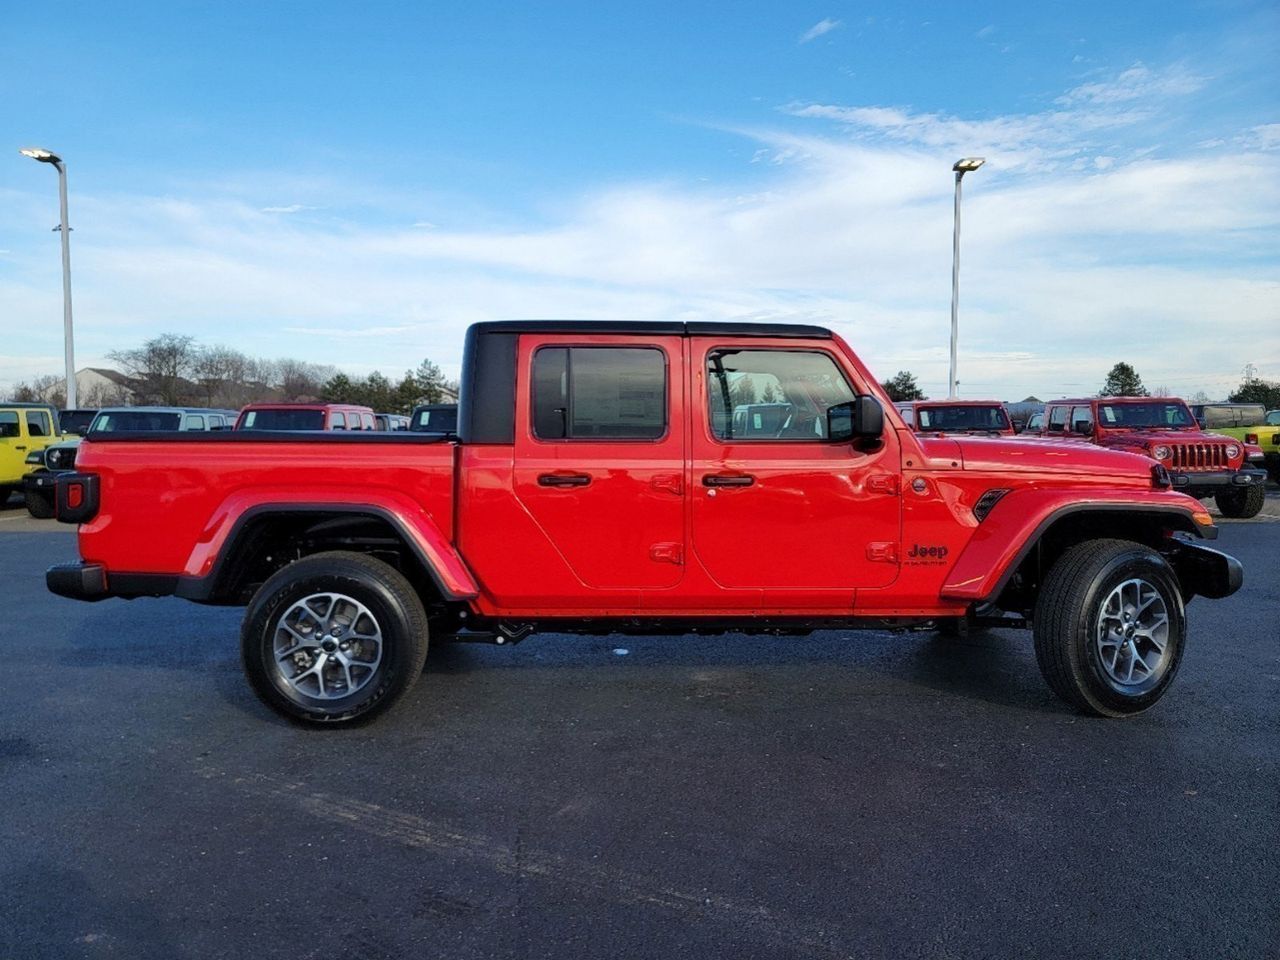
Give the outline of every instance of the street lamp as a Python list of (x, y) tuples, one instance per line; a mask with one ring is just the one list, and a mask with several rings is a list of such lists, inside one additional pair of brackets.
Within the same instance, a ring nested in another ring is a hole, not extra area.
[(66, 406), (70, 409), (77, 407), (77, 392), (74, 365), (69, 236), (67, 185), (65, 165), (60, 157), (48, 150), (40, 148), (21, 148), (21, 154), (43, 163), (52, 164), (59, 173), (60, 220), (64, 306), (64, 342), (66, 385)]
[(955, 177), (953, 252), (950, 359), (949, 398), (957, 399), (957, 352), (958, 322), (957, 318), (960, 234), (961, 181), (965, 173), (977, 170), (985, 162), (985, 158), (964, 158), (956, 162), (953, 166)]

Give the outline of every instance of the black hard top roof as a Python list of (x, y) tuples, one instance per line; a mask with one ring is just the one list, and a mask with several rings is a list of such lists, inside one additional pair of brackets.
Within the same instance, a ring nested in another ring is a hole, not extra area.
[(657, 336), (713, 336), (830, 339), (833, 335), (829, 329), (817, 326), (779, 323), (649, 321), (532, 320), (488, 321), (473, 324), (471, 330), (477, 334), (500, 333), (534, 333), (627, 334)]

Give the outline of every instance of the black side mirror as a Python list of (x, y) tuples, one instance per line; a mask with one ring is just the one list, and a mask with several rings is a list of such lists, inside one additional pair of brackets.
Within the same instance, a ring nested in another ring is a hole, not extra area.
[(1074, 426), (1075, 432), (1082, 435), (1091, 435), (1093, 432), (1093, 426), (1091, 421), (1085, 420), (1076, 420)]
[(834, 405), (827, 410), (827, 439), (832, 442), (849, 442), (856, 439), (879, 439), (883, 432), (884, 421), (883, 410), (878, 401), (872, 396), (860, 396), (852, 400)]

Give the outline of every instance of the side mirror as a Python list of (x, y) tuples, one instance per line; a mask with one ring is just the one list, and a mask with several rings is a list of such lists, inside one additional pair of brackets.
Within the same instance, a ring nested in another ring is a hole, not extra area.
[(884, 420), (882, 407), (873, 396), (860, 396), (852, 400), (834, 405), (827, 410), (827, 439), (832, 442), (849, 442), (856, 439), (879, 439), (883, 432)]
[(1074, 423), (1075, 432), (1082, 435), (1091, 435), (1093, 432), (1093, 425), (1091, 421), (1085, 420), (1079, 420)]

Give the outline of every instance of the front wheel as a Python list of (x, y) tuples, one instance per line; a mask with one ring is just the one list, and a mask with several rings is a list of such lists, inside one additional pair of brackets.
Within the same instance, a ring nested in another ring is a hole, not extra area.
[(1241, 488), (1234, 488), (1215, 495), (1215, 503), (1224, 517), (1238, 519), (1247, 519), (1256, 516), (1261, 510), (1265, 501), (1265, 485), (1260, 483)]
[(245, 674), (256, 694), (270, 707), (292, 720), (319, 725), (345, 724), (370, 718), (390, 707), (407, 693), (421, 674), (427, 651), (427, 619), (421, 600), (405, 577), (391, 566), (364, 554), (336, 551), (313, 555), (289, 564), (267, 580), (250, 602), (242, 627), (242, 660)]
[(36, 490), (24, 490), (26, 508), (31, 516), (38, 519), (48, 519), (54, 517), (55, 510), (52, 498)]
[(1110, 539), (1088, 540), (1069, 549), (1054, 563), (1044, 581), (1034, 612), (1034, 640), (1038, 666), (1051, 689), (1062, 699), (1088, 714), (1121, 718), (1148, 709), (1164, 695), (1178, 671), (1185, 643), (1185, 609), (1176, 576), (1161, 554), (1139, 543)]

